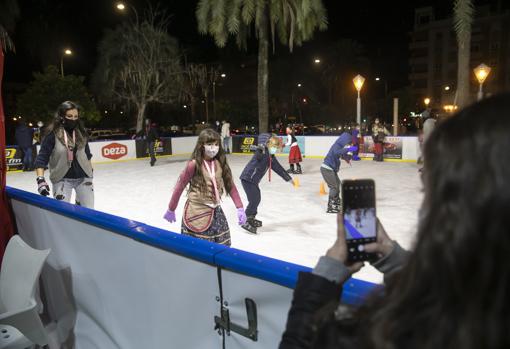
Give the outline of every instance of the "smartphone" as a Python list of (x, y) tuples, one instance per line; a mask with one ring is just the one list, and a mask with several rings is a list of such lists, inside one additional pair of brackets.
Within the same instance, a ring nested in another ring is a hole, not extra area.
[(342, 184), (343, 214), (346, 236), (348, 255), (348, 261), (353, 262), (359, 261), (372, 260), (376, 258), (376, 254), (366, 253), (364, 247), (365, 244), (375, 242), (377, 238), (376, 208), (375, 201), (375, 184), (373, 180), (369, 179), (359, 179), (355, 180), (344, 180)]

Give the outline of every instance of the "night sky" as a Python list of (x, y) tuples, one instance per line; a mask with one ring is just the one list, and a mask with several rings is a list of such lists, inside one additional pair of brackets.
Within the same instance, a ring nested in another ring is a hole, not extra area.
[[(59, 64), (61, 49), (68, 46), (73, 48), (73, 57), (65, 57), (65, 71), (74, 74), (87, 76), (93, 71), (96, 61), (96, 47), (105, 29), (112, 28), (132, 15), (119, 13), (114, 6), (115, 2), (106, 0), (80, 1), (75, 0), (59, 1), (37, 0), (20, 1), (21, 17), (13, 36), (17, 49), (16, 53), (7, 53), (5, 82), (28, 82), (31, 78), (32, 71), (37, 71), (47, 64)], [(407, 77), (407, 48), (408, 32), (412, 29), (415, 7), (433, 5), (441, 16), (447, 15), (451, 9), (450, 1), (434, 0), (408, 1), (398, 7), (389, 7), (388, 2), (363, 0), (353, 1), (325, 0), (324, 3), (328, 11), (329, 28), (326, 32), (317, 34), (315, 40), (294, 51), (295, 56), (301, 54), (308, 49), (319, 46), (321, 42), (343, 38), (351, 38), (365, 45), (367, 55), (381, 62), (381, 70), (387, 69), (385, 62), (398, 60), (397, 71), (392, 72), (392, 79), (399, 84), (405, 84)], [(181, 46), (200, 53), (197, 59), (205, 62), (217, 60), (218, 51), (210, 37), (198, 34), (194, 13), (197, 1), (166, 1), (160, 4), (172, 17), (169, 30), (170, 34), (178, 38)], [(130, 1), (141, 14), (147, 3), (146, 0)], [(284, 54), (288, 50), (284, 47), (279, 47), (275, 55)], [(157, 0), (150, 3), (157, 4)]]

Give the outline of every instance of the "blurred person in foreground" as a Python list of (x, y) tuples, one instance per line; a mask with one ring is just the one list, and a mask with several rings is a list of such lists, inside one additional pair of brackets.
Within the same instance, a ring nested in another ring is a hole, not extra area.
[(377, 243), (366, 245), (365, 250), (376, 254), (378, 258), (372, 265), (385, 274), (385, 287), (376, 289), (359, 308), (339, 304), (344, 282), (354, 273), (362, 268), (363, 263), (346, 264), (347, 254), (342, 216), (337, 217), (337, 240), (311, 273), (300, 273), (286, 327), (279, 349), (296, 348), (396, 348), (430, 349), (443, 348), (481, 349), (486, 348), (510, 348), (508, 325), (510, 321), (510, 269), (507, 264), (510, 247), (510, 216), (508, 212), (510, 205), (510, 164), (506, 159), (510, 141), (510, 93), (484, 100), (463, 110), (437, 126), (425, 144), (425, 165), (422, 175), (425, 196), (419, 214), (418, 232), (413, 253), (406, 252), (386, 234), (379, 222)]

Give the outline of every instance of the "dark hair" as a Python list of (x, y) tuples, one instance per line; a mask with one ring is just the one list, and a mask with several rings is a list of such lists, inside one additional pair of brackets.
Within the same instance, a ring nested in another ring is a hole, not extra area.
[(231, 170), (227, 162), (224, 150), (222, 146), (221, 137), (218, 132), (217, 132), (212, 129), (205, 129), (200, 132), (197, 143), (191, 157), (191, 159), (196, 161), (195, 174), (191, 180), (190, 189), (193, 187), (198, 189), (200, 193), (206, 193), (208, 189), (208, 186), (204, 179), (203, 172), (204, 150), (204, 145), (213, 142), (217, 142), (219, 149), (215, 159), (219, 161), (222, 169), (222, 176), (227, 196), (232, 188), (233, 179)]
[(361, 313), (368, 331), (364, 340), (369, 348), (458, 348), (469, 349), (510, 347), (508, 328), (510, 321), (510, 269), (507, 264), (510, 248), (510, 213), (510, 164), (507, 160), (510, 147), (510, 93), (486, 99), (463, 110), (436, 127), (427, 141), (424, 149), (425, 165), (423, 176), (425, 195), (420, 214), (416, 246), (406, 266), (388, 282), (382, 296), (373, 298)]
[[(79, 116), (81, 112), (81, 107), (77, 103), (70, 101), (64, 101), (58, 106), (53, 122), (49, 125), (45, 131), (45, 135), (50, 133), (52, 131), (57, 129), (62, 126), (65, 116), (67, 111), (74, 109), (78, 111)], [(80, 117), (78, 120), (77, 130), (78, 128), (81, 132), (83, 137), (87, 138), (88, 135)]]

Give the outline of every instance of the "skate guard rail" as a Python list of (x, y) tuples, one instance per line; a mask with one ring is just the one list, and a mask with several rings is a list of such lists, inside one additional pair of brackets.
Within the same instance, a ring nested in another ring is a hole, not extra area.
[[(306, 267), (196, 239), (157, 228), (135, 221), (55, 200), (7, 186), (7, 194), (14, 212), (19, 234), (35, 248), (53, 248), (42, 278), (46, 297), (45, 308), (49, 313), (49, 318), (56, 321), (61, 343), (74, 331), (76, 348), (120, 348), (161, 347), (170, 341), (180, 348), (259, 348), (276, 347), (284, 328), (298, 272), (311, 270)], [(351, 279), (344, 284), (343, 303), (359, 304), (376, 285), (361, 280)], [(246, 338), (236, 333), (235, 328), (246, 328), (250, 318), (248, 303), (251, 303), (251, 317), (255, 316), (256, 335)], [(221, 327), (214, 331), (214, 322)], [(147, 338), (138, 333), (148, 334)]]

